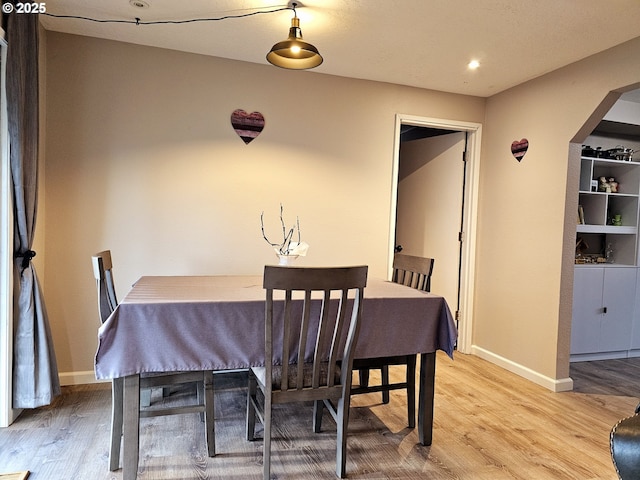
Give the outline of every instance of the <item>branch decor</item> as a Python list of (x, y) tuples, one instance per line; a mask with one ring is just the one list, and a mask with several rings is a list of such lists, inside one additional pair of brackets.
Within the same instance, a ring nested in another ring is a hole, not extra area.
[[(273, 242), (268, 238), (265, 232), (264, 221), (264, 210), (261, 214), (261, 228), (263, 237), (267, 243), (273, 247), (280, 260), (280, 264), (287, 264), (286, 257), (291, 257), (294, 259), (300, 256), (305, 256), (308, 250), (309, 246), (306, 242), (301, 241), (300, 225), (299, 218), (296, 216), (296, 222), (291, 228), (287, 228), (284, 218), (284, 210), (282, 204), (280, 206), (280, 221), (283, 241), (279, 243)], [(294, 236), (297, 231), (297, 241), (293, 241)]]

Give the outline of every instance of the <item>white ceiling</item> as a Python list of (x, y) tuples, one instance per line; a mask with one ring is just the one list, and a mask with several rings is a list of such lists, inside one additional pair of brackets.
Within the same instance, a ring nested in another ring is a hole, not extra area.
[[(305, 40), (315, 45), (324, 58), (324, 63), (312, 71), (340, 76), (380, 81), (450, 92), (487, 97), (558, 68), (637, 37), (640, 31), (640, 0), (302, 0), (297, 10)], [(237, 19), (170, 25), (148, 25), (101, 23), (77, 19), (64, 19), (41, 15), (41, 22), (45, 29), (240, 60), (268, 65), (264, 57), (273, 44), (287, 38), (292, 10)], [(144, 0), (150, 8), (136, 8), (127, 0), (51, 0), (46, 3), (47, 13), (105, 19), (153, 21), (220, 17), (288, 6), (265, 0)], [(476, 58), (482, 65), (475, 71), (467, 70), (467, 63)]]

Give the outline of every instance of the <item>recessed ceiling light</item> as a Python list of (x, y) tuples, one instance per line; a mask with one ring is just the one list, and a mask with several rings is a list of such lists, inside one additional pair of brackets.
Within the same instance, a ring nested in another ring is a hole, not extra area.
[(146, 2), (142, 0), (130, 0), (129, 2), (131, 6), (135, 7), (136, 8), (144, 9), (149, 8), (149, 4)]
[(473, 70), (477, 69), (480, 65), (479, 61), (475, 60), (469, 61), (468, 68)]

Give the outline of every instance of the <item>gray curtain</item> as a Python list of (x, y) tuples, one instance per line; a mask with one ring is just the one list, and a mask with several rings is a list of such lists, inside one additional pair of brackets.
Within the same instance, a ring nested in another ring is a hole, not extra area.
[(33, 408), (51, 403), (52, 399), (60, 393), (60, 385), (50, 329), (41, 288), (31, 260), (35, 253), (32, 249), (37, 210), (39, 113), (38, 100), (38, 16), (34, 14), (13, 14), (8, 15), (6, 26), (7, 40), (7, 55), (6, 82), (10, 159), (13, 186), (15, 223), (14, 248), (14, 354), (13, 377), (13, 408)]

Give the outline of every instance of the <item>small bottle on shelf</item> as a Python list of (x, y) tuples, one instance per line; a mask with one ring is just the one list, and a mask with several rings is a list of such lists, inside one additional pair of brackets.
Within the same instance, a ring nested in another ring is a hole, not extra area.
[(605, 255), (606, 263), (614, 263), (614, 258), (612, 244), (608, 243), (605, 251)]

